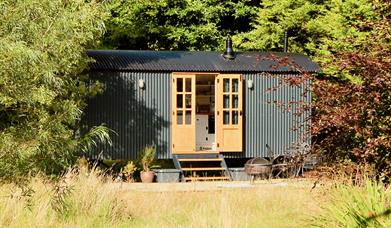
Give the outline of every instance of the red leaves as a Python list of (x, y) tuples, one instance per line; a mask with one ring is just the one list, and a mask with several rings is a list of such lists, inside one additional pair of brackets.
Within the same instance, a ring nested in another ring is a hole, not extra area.
[(378, 34), (374, 33), (374, 38), (368, 44), (353, 52), (338, 53), (335, 57), (336, 61), (332, 65), (352, 75), (358, 76), (362, 79), (360, 83), (355, 83), (339, 81), (329, 79), (316, 80), (312, 87), (313, 91), (316, 95), (316, 101), (313, 105), (312, 133), (323, 150), (334, 151), (333, 158), (341, 158), (341, 156), (348, 156), (358, 162), (366, 163), (370, 162), (383, 169), (390, 163), (391, 151), (391, 78), (390, 70), (391, 68), (391, 48), (382, 42), (371, 42), (382, 40), (381, 34), (385, 31), (378, 31)]

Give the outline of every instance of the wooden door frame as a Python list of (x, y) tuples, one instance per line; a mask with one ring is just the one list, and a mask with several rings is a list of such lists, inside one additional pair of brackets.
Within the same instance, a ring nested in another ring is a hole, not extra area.
[[(197, 75), (211, 75), (215, 76), (215, 79), (222, 75), (232, 75), (239, 76), (240, 80), (239, 89), (239, 95), (240, 103), (241, 107), (239, 107), (239, 111), (241, 115), (241, 123), (239, 128), (241, 133), (241, 137), (242, 150), (238, 151), (227, 151), (221, 150), (217, 147), (216, 149), (219, 153), (224, 152), (243, 152), (243, 147), (244, 113), (244, 97), (243, 78), (242, 74), (221, 73), (211, 72), (172, 72), (170, 77), (172, 81), (174, 79), (174, 75), (178, 76), (182, 75), (186, 76), (187, 75), (192, 75), (194, 80), (192, 87), (192, 98), (193, 96), (192, 105), (192, 113), (193, 111), (192, 119), (192, 123), (191, 127), (193, 127), (194, 131), (193, 136), (194, 146), (192, 151), (184, 151), (179, 153), (197, 153), (197, 150), (195, 150), (196, 130), (195, 122), (196, 118), (196, 98), (197, 94), (196, 93), (195, 88), (197, 77)], [(219, 135), (218, 117), (217, 114), (218, 110), (217, 106), (218, 96), (219, 89), (216, 83), (214, 92), (215, 100), (215, 113), (214, 111), (215, 119), (215, 140), (216, 144), (218, 143)], [(173, 121), (176, 121), (176, 115), (172, 114), (171, 117), (171, 143), (170, 147), (172, 150), (172, 154), (179, 154), (178, 152), (174, 152), (174, 141), (173, 134), (175, 125)], [(176, 104), (174, 93), (177, 91), (173, 91), (175, 87), (171, 86), (171, 108), (170, 113), (176, 112), (176, 107), (173, 106)], [(223, 114), (221, 112), (221, 117)], [(219, 133), (222, 134), (222, 132)]]
[[(217, 144), (217, 149), (220, 153), (231, 152), (243, 152), (243, 146), (244, 114), (243, 110), (244, 102), (243, 75), (241, 74), (225, 74), (223, 73), (218, 75), (216, 84), (218, 84), (216, 87), (217, 91), (216, 98), (216, 114)], [(232, 91), (233, 83), (234, 78), (238, 80), (237, 91)], [(228, 91), (224, 92), (224, 79), (229, 79), (228, 87)], [(224, 97), (228, 95), (228, 107), (224, 108)], [(237, 95), (237, 108), (233, 107), (233, 97)], [(228, 113), (228, 123), (224, 125), (224, 113)], [(235, 112), (236, 114), (237, 122), (233, 124), (233, 118)]]
[[(172, 85), (175, 84), (171, 89), (171, 111), (170, 109), (171, 117), (171, 144), (172, 154), (194, 153), (195, 149), (195, 99), (196, 101), (195, 94), (195, 81), (196, 75), (192, 72), (188, 72), (174, 73), (174, 71), (171, 75)], [(175, 78), (180, 78), (181, 75), (184, 79), (182, 85), (183, 91), (179, 93), (183, 95), (182, 98), (182, 108), (176, 108), (176, 100), (178, 93), (179, 92), (175, 91), (176, 87), (176, 83)], [(182, 139), (178, 141), (186, 140), (190, 140), (188, 148), (184, 149), (178, 149), (179, 145), (175, 146), (174, 141), (176, 141), (173, 137), (178, 137)], [(182, 121), (183, 124), (178, 125), (176, 121), (177, 121), (177, 115), (178, 109), (183, 112)], [(192, 78), (191, 90), (190, 92), (186, 92), (186, 78)], [(191, 108), (186, 108), (186, 95), (190, 93), (192, 98), (191, 103)], [(191, 124), (187, 125), (186, 122), (186, 115), (187, 110), (191, 112)], [(181, 130), (181, 134), (175, 135), (174, 132), (178, 131)], [(184, 132), (189, 135), (183, 135)], [(176, 129), (179, 125), (181, 127)], [(186, 139), (186, 136), (190, 137)]]

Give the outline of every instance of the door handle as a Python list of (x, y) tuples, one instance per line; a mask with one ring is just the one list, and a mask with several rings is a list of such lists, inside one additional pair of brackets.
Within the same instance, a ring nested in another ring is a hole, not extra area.
[(240, 116), (242, 116), (242, 110), (240, 110), (239, 113)]

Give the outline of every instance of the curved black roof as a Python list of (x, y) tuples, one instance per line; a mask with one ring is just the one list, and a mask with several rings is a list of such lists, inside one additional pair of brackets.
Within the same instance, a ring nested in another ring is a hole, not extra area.
[(184, 72), (277, 72), (296, 72), (299, 70), (310, 72), (318, 72), (320, 67), (306, 56), (301, 54), (268, 52), (261, 53), (259, 52), (235, 53), (235, 60), (228, 60), (223, 57), (221, 52), (199, 51), (190, 52), (188, 51), (148, 51), (126, 50), (86, 50), (88, 56), (92, 57), (95, 61), (90, 64), (90, 70), (94, 70), (146, 71)]

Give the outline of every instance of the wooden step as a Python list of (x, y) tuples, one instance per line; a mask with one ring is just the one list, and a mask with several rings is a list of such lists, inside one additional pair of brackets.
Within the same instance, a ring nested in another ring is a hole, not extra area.
[(196, 151), (196, 154), (201, 154), (199, 155), (206, 154), (215, 154), (216, 155), (220, 153), (217, 151), (211, 151), (205, 150), (207, 151)]
[(183, 171), (218, 171), (220, 170), (221, 171), (226, 169), (222, 167), (198, 167), (196, 168), (182, 168)]
[(220, 158), (180, 158), (182, 159), (178, 159), (178, 161), (183, 162), (196, 162), (201, 161), (199, 162), (208, 161), (221, 161), (224, 159)]
[(229, 177), (223, 176), (219, 177), (185, 177), (184, 180), (187, 181), (200, 181), (215, 180), (229, 180)]
[(173, 155), (189, 155), (194, 154), (192, 155), (196, 154), (194, 155), (201, 154), (220, 154), (220, 152), (211, 150), (196, 150), (192, 151), (188, 151), (178, 152)]

